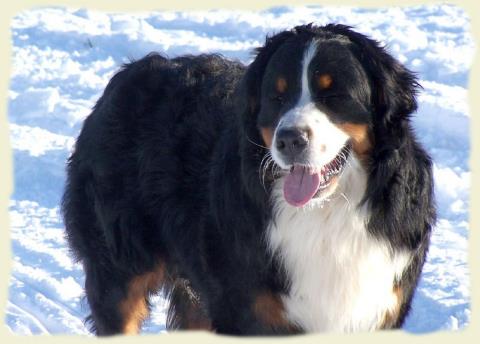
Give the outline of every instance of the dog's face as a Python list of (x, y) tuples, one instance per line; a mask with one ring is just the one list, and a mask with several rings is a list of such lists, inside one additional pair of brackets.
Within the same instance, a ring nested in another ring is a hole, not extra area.
[(285, 172), (284, 193), (286, 199), (291, 205), (302, 206), (314, 198), (321, 200), (332, 194), (337, 187), (339, 178), (345, 168), (350, 154), (356, 154), (358, 158), (366, 155), (370, 148), (369, 129), (372, 121), (371, 114), (371, 86), (366, 72), (351, 50), (352, 43), (346, 38), (340, 36), (332, 39), (311, 37), (303, 40), (296, 37), (286, 41), (274, 52), (266, 66), (261, 84), (260, 107), (257, 121), (263, 140), (270, 150), (273, 160)]
[[(415, 76), (390, 55), (375, 41), (340, 24), (331, 24), (321, 27), (310, 25), (299, 26), (267, 38), (265, 45), (257, 50), (257, 56), (248, 69), (240, 87), (238, 108), (242, 111), (242, 122), (244, 133), (249, 139), (244, 148), (246, 162), (266, 173), (268, 169), (262, 167), (268, 157), (251, 138), (262, 141), (269, 151), (273, 160), (280, 169), (284, 182), (284, 194), (286, 201), (295, 206), (302, 206), (314, 199), (322, 201), (330, 196), (342, 182), (342, 175), (346, 175), (353, 157), (368, 176), (366, 195), (376, 195), (387, 173), (391, 172), (388, 161), (402, 145), (408, 144), (410, 127), (409, 116), (417, 107), (415, 94), (418, 86)], [(277, 176), (269, 175), (271, 180)], [(249, 180), (250, 185), (257, 185)]]

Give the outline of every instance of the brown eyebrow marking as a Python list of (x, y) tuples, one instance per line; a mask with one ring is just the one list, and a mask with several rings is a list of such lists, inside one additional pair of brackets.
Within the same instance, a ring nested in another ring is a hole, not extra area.
[(317, 79), (317, 84), (320, 89), (326, 89), (332, 86), (333, 80), (330, 74), (321, 74), (317, 76), (316, 81)]
[(285, 93), (285, 92), (287, 89), (287, 82), (285, 78), (283, 77), (278, 77), (276, 81), (276, 90), (280, 93)]

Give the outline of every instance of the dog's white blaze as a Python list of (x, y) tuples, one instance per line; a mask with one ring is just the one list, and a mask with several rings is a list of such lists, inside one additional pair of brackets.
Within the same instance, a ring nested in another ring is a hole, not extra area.
[(276, 128), (274, 133), (271, 153), (273, 158), (278, 165), (285, 169), (289, 167), (283, 160), (276, 147), (276, 137), (277, 133), (281, 128), (288, 127), (308, 127), (312, 130), (313, 134), (310, 138), (308, 159), (310, 164), (316, 166), (322, 166), (334, 159), (349, 137), (349, 136), (329, 121), (327, 115), (317, 109), (313, 102), (309, 86), (308, 73), (308, 67), (314, 56), (317, 48), (316, 42), (312, 41), (308, 46), (304, 54), (302, 64), (301, 87), (301, 95), (298, 102), (293, 108), (283, 115)]
[(400, 277), (410, 259), (409, 253), (391, 255), (387, 243), (373, 237), (366, 231), (366, 222), (368, 218), (367, 205), (360, 208), (356, 207), (365, 191), (366, 179), (365, 172), (355, 157), (351, 156), (340, 179), (335, 195), (321, 207), (314, 203), (300, 208), (291, 206), (285, 201), (282, 193), (283, 179), (276, 180), (272, 195), (277, 212), (274, 221), (270, 224), (267, 236), (270, 251), (279, 257), (290, 281), (290, 293), (283, 298), (287, 318), (309, 332), (332, 331), (350, 332), (375, 330), (381, 323), (386, 311), (395, 309), (397, 301), (393, 291), (394, 279)]
[[(380, 325), (386, 311), (394, 309), (397, 303), (396, 297), (393, 291), (394, 279), (400, 277), (410, 259), (409, 253), (391, 255), (387, 242), (370, 236), (366, 229), (368, 217), (368, 205), (357, 207), (365, 192), (367, 177), (363, 168), (352, 152), (338, 182), (338, 186), (330, 200), (313, 199), (302, 208), (294, 207), (286, 202), (283, 195), (283, 178), (276, 181), (272, 193), (276, 213), (267, 233), (267, 239), (270, 251), (280, 259), (290, 281), (290, 293), (283, 297), (287, 318), (307, 331), (339, 331), (346, 332), (374, 330)], [(311, 42), (304, 55), (302, 70), (302, 92), (298, 104), (283, 116), (277, 127), (297, 125), (309, 125), (313, 132), (313, 138), (310, 143), (310, 162), (318, 166), (324, 165), (335, 157), (348, 139), (347, 135), (328, 120), (327, 116), (318, 110), (311, 101), (307, 70), (316, 50), (316, 44)], [(281, 167), (286, 167), (273, 143), (272, 156)]]

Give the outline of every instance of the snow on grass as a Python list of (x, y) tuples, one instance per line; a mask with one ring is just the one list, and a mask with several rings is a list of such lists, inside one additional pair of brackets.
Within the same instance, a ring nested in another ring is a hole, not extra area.
[[(15, 123), (30, 126), (40, 127), (59, 134), (66, 133), (72, 135), (79, 127), (82, 121), (90, 111), (93, 100), (89, 99), (91, 92), (81, 92), (77, 89), (73, 90), (64, 89), (58, 86), (49, 86), (47, 81), (42, 87), (26, 87), (16, 92), (12, 92), (8, 108), (10, 114), (15, 113)], [(77, 93), (75, 98), (65, 95), (71, 92)], [(85, 95), (88, 99), (81, 99), (81, 95)], [(62, 82), (58, 79), (55, 83)]]
[[(468, 17), (460, 8), (448, 5), (366, 9), (351, 7), (283, 6), (261, 11), (212, 10), (189, 12), (176, 11), (123, 13), (106, 13), (82, 9), (43, 7), (20, 12), (11, 21), (13, 52), (8, 109), (11, 145), (13, 149), (15, 188), (10, 207), (13, 262), (5, 324), (15, 334), (89, 334), (82, 320), (89, 314), (88, 306), (83, 300), (84, 275), (80, 265), (72, 261), (67, 248), (58, 208), (65, 180), (65, 163), (83, 122), (115, 71), (124, 63), (157, 50), (168, 57), (212, 51), (248, 64), (252, 59), (252, 49), (263, 44), (265, 36), (296, 25), (312, 22), (321, 25), (333, 22), (347, 24), (381, 42), (396, 57), (417, 73), (423, 88), (419, 94), (419, 110), (413, 117), (413, 124), (418, 137), (434, 159), (434, 177), (439, 220), (433, 232), (432, 243), (411, 312), (404, 327), (408, 332), (423, 333), (444, 329), (454, 330), (465, 328), (470, 321), (470, 287), (467, 260), (469, 194), (470, 190), (469, 143), (470, 116), (467, 101), (468, 75), (474, 52), (474, 45)], [(144, 333), (165, 333), (166, 303), (162, 296), (155, 296), (152, 316), (143, 326)]]
[(464, 220), (452, 220), (453, 216), (448, 219), (440, 218), (433, 233), (432, 242), (428, 255), (428, 259), (423, 269), (421, 281), (416, 292), (411, 312), (404, 327), (410, 332), (417, 333), (423, 333), (438, 330), (455, 330), (465, 327), (470, 321), (471, 312), (469, 306), (470, 296), (469, 270), (467, 265), (468, 255), (468, 223)]
[(63, 226), (59, 218), (58, 208), (45, 208), (35, 202), (27, 201), (11, 201), (10, 208), (11, 233), (13, 260), (10, 284), (9, 301), (6, 312), (7, 316), (6, 321), (12, 332), (23, 334), (58, 333), (88, 333), (83, 324), (83, 319), (86, 315), (85, 310), (82, 306), (83, 286), (83, 273), (80, 265), (73, 263), (65, 243)]
[[(419, 100), (424, 103), (435, 104), (441, 108), (458, 116), (469, 116), (467, 96), (467, 89), (463, 87), (454, 85), (448, 85), (433, 81), (421, 80), (420, 82), (423, 89), (419, 96)], [(468, 139), (467, 135), (466, 139)]]

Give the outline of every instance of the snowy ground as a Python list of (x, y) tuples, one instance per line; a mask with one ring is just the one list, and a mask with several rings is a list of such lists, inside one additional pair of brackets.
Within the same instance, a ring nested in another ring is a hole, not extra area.
[[(375, 10), (341, 7), (277, 7), (262, 12), (208, 11), (183, 13), (167, 12), (124, 14), (110, 14), (81, 9), (41, 8), (20, 13), (12, 20), (13, 66), (9, 95), (9, 114), (11, 142), (13, 147), (15, 186), (10, 205), (12, 249), (14, 261), (5, 323), (14, 334), (88, 334), (82, 320), (88, 313), (88, 307), (82, 299), (83, 274), (79, 265), (72, 263), (66, 248), (58, 206), (64, 182), (64, 164), (83, 121), (114, 71), (123, 63), (154, 50), (173, 56), (185, 53), (218, 52), (247, 63), (251, 60), (250, 49), (262, 44), (265, 35), (297, 24), (311, 22), (322, 24), (337, 22), (353, 25), (358, 30), (388, 44), (389, 50), (410, 68), (418, 72), (423, 88), (420, 97), (420, 108), (415, 119), (417, 133), (435, 160), (435, 177), (439, 216), (427, 262), (405, 329), (410, 332), (424, 333), (442, 329), (455, 330), (467, 326), (470, 318), (470, 288), (467, 261), (468, 215), (470, 179), (468, 130), (470, 123), (467, 104), (468, 74), (474, 51), (473, 39), (469, 34), (469, 20), (465, 13), (453, 6), (424, 6)], [(144, 327), (146, 333), (164, 332), (165, 308), (162, 298), (158, 298), (152, 317)]]

